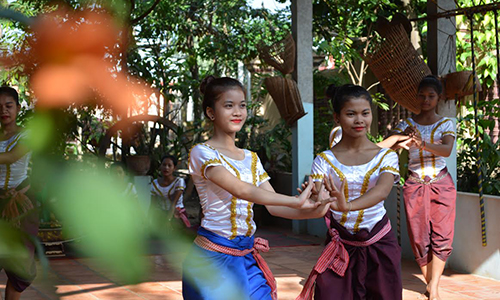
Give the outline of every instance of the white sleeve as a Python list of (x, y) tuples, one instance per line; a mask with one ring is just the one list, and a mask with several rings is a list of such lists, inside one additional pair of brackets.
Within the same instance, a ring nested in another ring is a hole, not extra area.
[(393, 131), (397, 133), (401, 133), (405, 131), (408, 126), (408, 124), (407, 120), (404, 120), (400, 122), (393, 130)]
[(319, 155), (317, 155), (313, 162), (311, 169), (311, 175), (310, 175), (314, 183), (315, 182), (322, 181), (324, 177), (328, 174), (328, 168), (327, 168), (325, 160)]
[(186, 185), (184, 179), (179, 177), (179, 178), (176, 184), (175, 189), (177, 191), (184, 191), (186, 187)]
[(393, 150), (388, 150), (389, 153), (386, 154), (380, 166), (379, 173), (379, 175), (386, 172), (393, 174), (395, 176), (394, 183), (398, 183), (400, 178), (399, 167), (399, 158), (397, 153)]
[(222, 166), (222, 163), (216, 150), (210, 148), (202, 144), (197, 144), (199, 145), (194, 146), (190, 152), (189, 159), (189, 171), (191, 175), (195, 175), (200, 176), (208, 180), (205, 175), (207, 168), (214, 166)]
[(257, 164), (256, 169), (257, 167), (258, 185), (259, 186), (263, 183), (270, 180), (270, 177), (265, 170), (260, 160), (260, 158), (258, 158)]
[(456, 137), (456, 129), (453, 120), (449, 119), (447, 119), (447, 121), (443, 124), (440, 127), (441, 138), (447, 135), (452, 135), (450, 136)]

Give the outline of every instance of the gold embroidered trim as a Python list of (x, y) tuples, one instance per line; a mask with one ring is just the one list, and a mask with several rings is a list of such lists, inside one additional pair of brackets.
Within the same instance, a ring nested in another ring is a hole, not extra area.
[[(437, 125), (431, 132), (430, 141), (431, 144), (434, 144), (434, 137), (435, 133), (440, 126), (445, 123), (449, 121), (451, 121), (451, 119), (446, 119), (437, 124), (439, 125)], [(433, 174), (433, 178), (437, 176), (436, 167), (436, 158), (434, 154), (432, 154), (432, 160)], [(423, 180), (426, 177), (422, 177)]]
[(324, 177), (324, 175), (322, 174), (311, 174), (310, 177), (315, 180), (316, 179), (323, 179)]
[[(424, 168), (425, 168), (424, 162), (423, 151), (422, 149), (419, 149), (419, 154), (420, 164), (422, 172), (422, 178), (425, 178)], [(421, 133), (417, 126), (412, 124), (409, 120), (410, 119), (405, 119), (406, 122), (409, 126), (414, 127), (418, 134), (423, 138)]]
[(251, 166), (252, 180), (254, 186), (257, 186), (257, 177), (258, 179), (257, 172), (257, 164), (258, 158), (256, 153), (252, 152), (251, 151), (252, 159)]
[[(4, 185), (4, 190), (8, 190), (8, 186), (10, 181), (11, 169), (11, 164), (6, 164), (6, 175)], [(21, 136), (21, 133), (17, 133), (19, 134), (14, 138), (12, 142), (9, 143), (5, 149), (5, 152), (7, 152), (11, 150), (10, 148), (15, 144), (17, 143)]]
[(180, 178), (176, 178), (172, 183), (172, 185), (167, 194), (167, 195), (170, 200), (171, 193), (172, 191), (175, 187), (179, 179)]
[(209, 165), (214, 164), (222, 164), (222, 163), (219, 159), (215, 158), (214, 159), (210, 159), (204, 162), (204, 163), (201, 168), (201, 174), (203, 178), (208, 179), (205, 175), (205, 170)]
[[(231, 213), (230, 219), (231, 223), (231, 230), (232, 234), (229, 239), (234, 239), (237, 235), (237, 225), (236, 221), (237, 211), (237, 198), (234, 196), (232, 196), (231, 203), (231, 209), (230, 207)], [(221, 155), (221, 157), (225, 162), (235, 173), (237, 178), (241, 180), (239, 171), (233, 166)]]
[(268, 176), (267, 172), (265, 172), (259, 176), (259, 181), (262, 182), (268, 178), (269, 178), (269, 174)]
[[(251, 151), (252, 157), (251, 169), (253, 185), (257, 186), (258, 182), (256, 181), (258, 180), (257, 167), (258, 157), (256, 153), (252, 152)], [(253, 229), (253, 225), (252, 227), (251, 221), (253, 217), (253, 212), (252, 208), (253, 204), (252, 202), (248, 202), (247, 209), (247, 216), (246, 221), (248, 228), (246, 235), (247, 236), (251, 236)]]
[(364, 215), (364, 210), (360, 210), (358, 213), (358, 214), (353, 230), (354, 233), (358, 233), (359, 231), (359, 227), (362, 221), (363, 221)]
[(453, 131), (446, 131), (442, 133), (442, 136), (449, 135), (451, 135), (455, 137), (456, 135), (457, 134)]
[[(369, 182), (370, 178), (375, 171), (379, 168), (382, 163), (383, 159), (389, 154), (391, 153), (395, 153), (395, 151), (393, 150), (387, 150), (383, 155), (375, 166), (367, 172), (364, 178), (360, 193), (360, 196), (364, 194), (368, 190)], [(364, 214), (364, 210), (360, 210), (358, 214), (358, 216), (354, 226), (353, 230), (355, 233), (359, 232), (359, 227), (363, 219)]]
[[(253, 216), (253, 212), (252, 208), (253, 204), (252, 202), (248, 201), (247, 208), (247, 216), (246, 221), (248, 229), (246, 235), (246, 236), (250, 236), (252, 235), (253, 227), (251, 223)], [(251, 151), (252, 156), (251, 171), (252, 173), (253, 185), (257, 186), (258, 182), (257, 183), (258, 176), (257, 171), (257, 167), (258, 157), (256, 153), (252, 152)]]
[(384, 171), (391, 171), (395, 172), (399, 174), (399, 170), (391, 166), (386, 166), (382, 168), (381, 168), (379, 172), (380, 173), (382, 173)]
[(152, 183), (154, 188), (156, 191), (158, 196), (164, 197), (163, 193), (161, 191), (157, 185), (156, 184), (154, 180)]
[[(319, 156), (325, 160), (334, 170), (337, 174), (340, 179), (345, 182), (344, 189), (344, 196), (347, 203), (348, 201), (349, 196), (348, 183), (344, 174), (330, 161), (324, 152), (319, 154)], [(344, 225), (347, 220), (347, 213), (343, 212), (340, 222), (341, 225)]]
[(21, 136), (21, 133), (19, 133), (14, 139), (14, 140), (7, 145), (6, 149), (5, 153), (6, 152), (10, 151), (12, 146), (16, 144), (19, 140)]

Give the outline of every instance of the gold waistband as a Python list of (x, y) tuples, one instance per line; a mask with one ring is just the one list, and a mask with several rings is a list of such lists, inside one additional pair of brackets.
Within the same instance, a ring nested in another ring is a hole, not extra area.
[(446, 177), (447, 177), (448, 173), (446, 172), (441, 175), (431, 179), (430, 181), (426, 181), (420, 178), (421, 177), (411, 176), (411, 174), (408, 178), (408, 180), (411, 180), (421, 184), (428, 185), (434, 183), (443, 179)]

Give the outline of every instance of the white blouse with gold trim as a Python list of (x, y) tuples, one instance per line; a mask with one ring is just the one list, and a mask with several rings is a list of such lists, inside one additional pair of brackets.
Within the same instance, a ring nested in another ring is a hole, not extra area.
[(190, 153), (189, 164), (189, 170), (199, 195), (200, 201), (204, 216), (201, 223), (202, 227), (224, 237), (231, 239), (237, 236), (252, 236), (256, 229), (256, 225), (253, 219), (253, 203), (242, 199), (237, 198), (208, 179), (205, 175), (206, 170), (210, 167), (217, 166), (222, 166), (239, 179), (245, 182), (258, 186), (271, 179), (265, 171), (256, 153), (244, 149), (245, 157), (243, 160), (235, 160), (223, 155), (214, 148), (207, 144), (202, 143), (193, 147)]
[[(442, 143), (442, 137), (449, 135), (456, 137), (456, 131), (454, 122), (449, 118), (443, 118), (431, 125), (421, 125), (415, 122), (411, 117), (398, 124), (394, 131), (399, 133), (404, 131), (409, 126), (413, 126), (421, 136), (423, 141), (427, 143), (440, 144)], [(423, 179), (427, 176), (434, 178), (438, 175), (440, 171), (446, 167), (445, 157), (437, 156), (425, 150), (418, 149), (418, 148), (414, 146), (410, 148), (408, 169), (418, 174), (419, 177)]]
[[(382, 173), (387, 172), (395, 175), (395, 182), (399, 182), (399, 169), (398, 156), (395, 151), (388, 149), (381, 149), (374, 158), (365, 164), (352, 166), (346, 166), (339, 162), (331, 150), (324, 151), (317, 156), (314, 161), (311, 172), (313, 181), (321, 181), (325, 175), (330, 175), (334, 178), (335, 184), (339, 189), (341, 185), (341, 180), (346, 179), (346, 183), (344, 187), (344, 193), (346, 201), (351, 201), (358, 198), (376, 185), (379, 177)], [(371, 207), (363, 210), (344, 213), (332, 210), (333, 218), (352, 233), (356, 233), (363, 228), (371, 231), (376, 224), (381, 220), (386, 213), (384, 206), (384, 200)]]
[[(183, 178), (177, 177), (168, 186), (164, 187), (159, 184), (157, 179), (154, 180), (151, 185), (151, 193), (152, 195), (161, 197), (164, 200), (160, 203), (162, 210), (170, 210), (171, 206), (171, 201), (173, 201), (174, 196), (177, 191), (184, 191), (186, 186), (185, 182)], [(176, 208), (184, 208), (183, 201), (183, 196), (182, 193), (176, 205)]]
[[(0, 164), (0, 180), (1, 188), (5, 190), (17, 187), (20, 183), (27, 179), (28, 175), (28, 167), (31, 156), (31, 152), (29, 152), (12, 164)], [(12, 150), (20, 141), (27, 138), (28, 132), (26, 131), (22, 131), (8, 139), (0, 142), (0, 152), (8, 152)]]

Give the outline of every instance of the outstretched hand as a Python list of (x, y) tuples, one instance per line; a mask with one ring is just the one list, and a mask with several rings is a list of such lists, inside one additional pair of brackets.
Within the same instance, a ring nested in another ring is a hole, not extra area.
[(299, 188), (297, 189), (300, 194), (297, 198), (298, 198), (299, 202), (295, 208), (302, 209), (307, 209), (316, 208), (319, 206), (327, 204), (334, 200), (329, 195), (328, 191), (325, 189), (323, 181), (318, 191), (314, 183), (309, 176), (309, 180), (301, 185), (302, 189)]
[(326, 189), (329, 193), (330, 197), (335, 198), (335, 201), (331, 202), (330, 204), (330, 208), (336, 211), (344, 212), (349, 210), (349, 206), (345, 199), (344, 190), (346, 182), (346, 179), (343, 179), (341, 184), (340, 189), (337, 188), (334, 181), (332, 176), (330, 174), (324, 181)]

